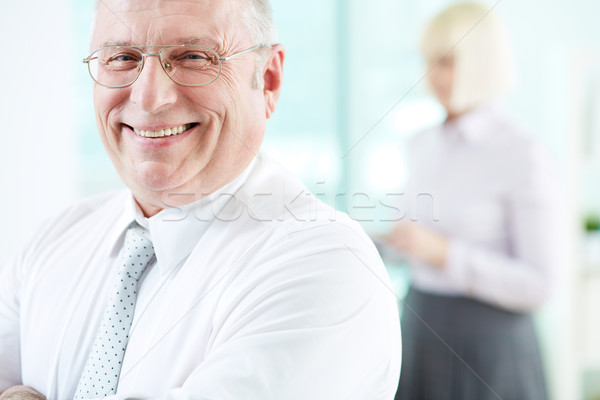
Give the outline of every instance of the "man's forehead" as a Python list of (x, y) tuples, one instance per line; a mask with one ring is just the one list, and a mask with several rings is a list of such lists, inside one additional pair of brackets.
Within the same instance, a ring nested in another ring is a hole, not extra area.
[(239, 0), (99, 0), (97, 4), (97, 11), (105, 10), (113, 13), (118, 12), (135, 12), (152, 10), (157, 11), (164, 10), (170, 7), (178, 7), (215, 9), (220, 4), (232, 3), (239, 4)]
[(147, 47), (176, 44), (179, 45), (183, 44), (188, 45), (197, 45), (212, 48), (216, 50), (220, 47), (220, 43), (209, 36), (205, 37), (197, 36), (175, 37), (171, 37), (168, 42), (154, 42), (147, 44), (137, 38), (127, 39), (118, 39), (108, 35), (99, 45), (99, 47), (118, 46), (133, 46), (142, 48)]
[(201, 44), (208, 45), (212, 37), (212, 42), (221, 41), (228, 35), (228, 28), (238, 12), (240, 1), (246, 0), (100, 0), (97, 11), (95, 28), (93, 40), (98, 47), (105, 45), (182, 44)]

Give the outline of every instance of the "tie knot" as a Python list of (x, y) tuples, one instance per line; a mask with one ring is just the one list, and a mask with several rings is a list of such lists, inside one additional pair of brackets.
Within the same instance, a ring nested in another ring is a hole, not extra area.
[(155, 254), (152, 242), (142, 235), (143, 231), (143, 228), (136, 225), (128, 229), (126, 233), (124, 246), (122, 254), (121, 273), (124, 273), (128, 277), (138, 280), (146, 267)]

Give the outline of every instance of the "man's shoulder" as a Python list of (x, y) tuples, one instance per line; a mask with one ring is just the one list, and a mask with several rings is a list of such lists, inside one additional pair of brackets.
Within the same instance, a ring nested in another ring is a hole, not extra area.
[(240, 222), (250, 224), (257, 228), (270, 230), (274, 229), (291, 233), (318, 228), (322, 231), (342, 229), (342, 226), (362, 232), (358, 224), (344, 213), (339, 211), (317, 198), (301, 181), (278, 162), (266, 155), (261, 154), (260, 158), (243, 186), (235, 195), (235, 201), (228, 205), (222, 212), (226, 215), (238, 217)]
[[(355, 288), (367, 285), (380, 289), (381, 282), (388, 280), (383, 264), (375, 247), (358, 222), (315, 197), (301, 182), (277, 162), (267, 157), (262, 157), (242, 188), (238, 191), (225, 214), (221, 214), (211, 228), (211, 238), (215, 243), (224, 244), (230, 251), (224, 256), (238, 260), (235, 264), (241, 267), (234, 288), (243, 291), (267, 278), (275, 285), (287, 280), (296, 281), (299, 276), (320, 275), (319, 283), (336, 284), (342, 275), (349, 287)], [(203, 253), (207, 258), (218, 257), (223, 257), (222, 246), (213, 249), (205, 248)]]
[(58, 238), (75, 227), (82, 225), (90, 226), (97, 222), (107, 223), (110, 220), (116, 220), (122, 213), (128, 198), (129, 192), (125, 190), (119, 190), (92, 195), (79, 200), (67, 206), (60, 212), (48, 218), (36, 235), (38, 240), (43, 239), (45, 240)]
[(65, 207), (64, 212), (84, 212), (88, 214), (103, 210), (117, 208), (122, 209), (128, 198), (131, 196), (129, 191), (125, 189), (116, 190), (90, 195), (82, 198)]
[(85, 197), (74, 202), (66, 207), (58, 214), (53, 217), (58, 222), (68, 223), (77, 220), (98, 214), (115, 213), (121, 213), (130, 195), (127, 190), (116, 190), (92, 195)]
[[(241, 240), (260, 243), (271, 251), (279, 252), (279, 248), (289, 246), (303, 247), (308, 253), (316, 248), (342, 248), (349, 247), (354, 249), (363, 248), (370, 252), (375, 248), (358, 222), (349, 217), (346, 213), (339, 211), (317, 198), (314, 194), (283, 166), (268, 156), (262, 155), (259, 161), (241, 189), (236, 193), (232, 202), (226, 206), (219, 216), (219, 222), (229, 225), (223, 232), (230, 231), (231, 221), (235, 223), (236, 236)], [(299, 249), (293, 253), (302, 253)]]

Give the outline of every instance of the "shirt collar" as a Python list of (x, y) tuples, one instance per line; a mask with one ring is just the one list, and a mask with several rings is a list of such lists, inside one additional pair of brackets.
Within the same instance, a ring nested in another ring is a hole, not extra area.
[(135, 219), (135, 208), (137, 205), (130, 192), (123, 191), (123, 198), (118, 201), (124, 201), (125, 207), (115, 223), (111, 232), (108, 242), (109, 255), (117, 256), (124, 242), (125, 233), (129, 226)]
[(146, 229), (147, 238), (152, 241), (155, 251), (158, 267), (162, 275), (166, 274), (187, 258), (201, 238), (221, 211), (243, 185), (255, 166), (257, 158), (255, 158), (242, 174), (218, 190), (194, 202), (181, 207), (167, 208), (150, 218), (146, 218), (130, 192), (125, 209), (121, 217), (116, 223), (111, 246), (113, 254), (117, 253), (122, 246), (125, 232), (131, 223), (135, 221)]
[(488, 103), (477, 107), (469, 111), (454, 121), (446, 122), (442, 126), (442, 130), (445, 135), (452, 138), (456, 137), (467, 143), (473, 143), (482, 140), (491, 131), (496, 119), (502, 114), (502, 109), (500, 105), (496, 103)]

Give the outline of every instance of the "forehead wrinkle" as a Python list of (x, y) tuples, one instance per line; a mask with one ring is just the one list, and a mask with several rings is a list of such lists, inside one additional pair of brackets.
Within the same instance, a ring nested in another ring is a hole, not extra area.
[[(106, 6), (99, 14), (99, 19), (104, 19), (104, 32), (122, 31), (126, 28), (125, 38), (110, 36), (103, 41), (101, 36), (97, 37), (97, 41), (103, 43), (99, 47), (113, 45), (123, 45), (139, 47), (154, 45), (195, 44), (208, 47), (223, 55), (240, 49), (243, 44), (243, 37), (230, 21), (232, 12), (239, 16), (238, 8), (232, 8), (235, 0), (227, 7), (217, 7), (219, 11), (215, 14), (211, 14), (213, 23), (202, 20), (202, 14), (196, 15), (192, 12), (188, 14), (182, 11), (171, 7), (174, 3), (207, 4), (211, 1), (186, 0), (170, 0), (166, 2), (160, 0), (150, 1), (146, 0), (142, 2), (132, 1), (124, 1), (110, 2), (110, 9)], [(178, 35), (179, 20), (183, 21), (190, 18), (197, 18), (200, 32), (195, 36), (196, 32), (187, 32), (182, 36), (171, 36)], [(169, 29), (172, 25), (173, 29)]]
[(189, 36), (187, 37), (171, 39), (167, 42), (159, 41), (154, 42), (140, 43), (134, 40), (120, 40), (109, 38), (101, 44), (103, 46), (130, 46), (139, 47), (152, 46), (185, 45), (195, 45), (207, 47), (216, 47), (216, 41), (210, 38), (204, 38), (193, 36)]

